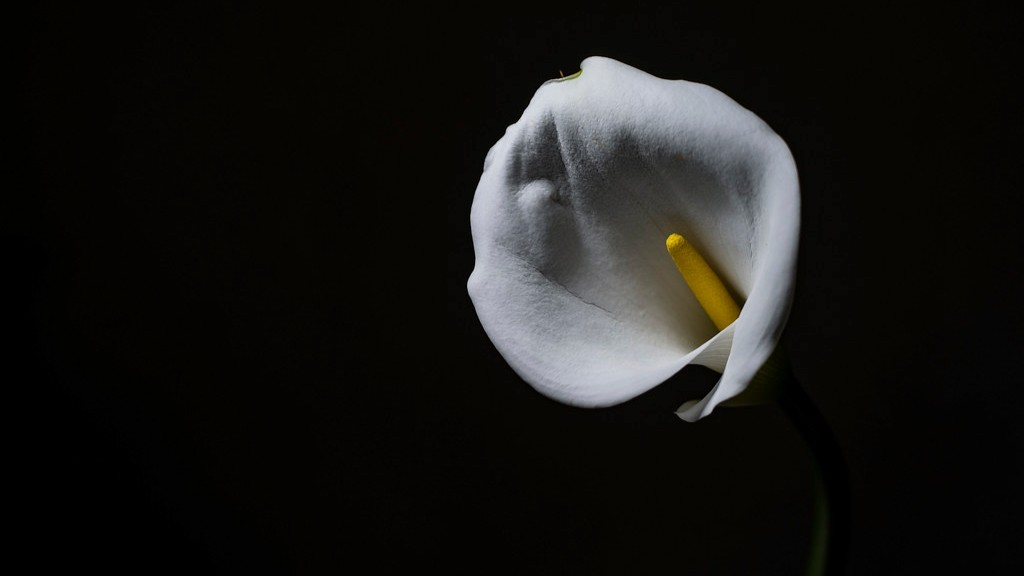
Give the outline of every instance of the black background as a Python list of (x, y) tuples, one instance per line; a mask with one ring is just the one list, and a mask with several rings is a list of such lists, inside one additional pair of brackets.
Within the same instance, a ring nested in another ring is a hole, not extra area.
[(643, 398), (605, 410), (575, 410), (543, 398), (515, 377), (483, 334), (464, 287), (474, 261), (467, 215), (485, 153), (524, 109), (537, 86), (592, 55), (610, 56), (659, 76), (710, 83), (762, 117), (789, 143), (800, 173), (804, 206), (797, 296), (784, 340), (798, 377), (839, 436), (850, 470), (855, 511), (848, 574), (988, 573), (1021, 570), (1024, 383), (1015, 368), (1022, 345), (1018, 213), (1020, 19), (1005, 11), (954, 7), (789, 6), (670, 3), (658, 8), (597, 2), (582, 6), (552, 4), (410, 10), (390, 5), (277, 9), (177, 4), (174, 9), (37, 5), (17, 20), (15, 83), (22, 98), (12, 123), (23, 130), (2, 212), (5, 303), (8, 476), (14, 547), (37, 567), (94, 566), (113, 572), (327, 573), (455, 566), (491, 573), (588, 573), (797, 574), (806, 553), (811, 519), (810, 465), (800, 440), (774, 406), (719, 411), (695, 425), (679, 421), (671, 411), (714, 381), (708, 372), (690, 368)]

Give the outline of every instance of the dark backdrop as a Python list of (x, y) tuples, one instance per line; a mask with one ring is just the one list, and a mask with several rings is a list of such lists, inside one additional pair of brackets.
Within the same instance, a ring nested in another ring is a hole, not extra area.
[(369, 572), (459, 565), (484, 573), (591, 573), (796, 574), (807, 551), (811, 514), (810, 464), (802, 444), (776, 407), (722, 410), (694, 425), (676, 419), (673, 408), (712, 383), (714, 376), (694, 368), (637, 400), (605, 410), (576, 410), (545, 399), (515, 377), (482, 332), (464, 287), (473, 264), (468, 212), (485, 153), (524, 109), (536, 87), (593, 54), (614, 57), (655, 75), (710, 83), (762, 117), (788, 142), (801, 173), (803, 216), (797, 295), (785, 338), (797, 375), (838, 436), (850, 469), (854, 513), (848, 574), (994, 573), (1020, 569), (1024, 389), (1015, 367), (1021, 347), (1020, 265), (1016, 205), (1021, 121), (1013, 80), (1020, 66), (1019, 17), (972, 7), (804, 7), (595, 2), (586, 6), (514, 5), (411, 12), (399, 6), (229, 9), (208, 3), (157, 10), (38, 4), (18, 21), (16, 81), (21, 102), (12, 124), (23, 131), (3, 212), (8, 466), (15, 548), (38, 567), (95, 566), (114, 572), (335, 573), (371, 562)]

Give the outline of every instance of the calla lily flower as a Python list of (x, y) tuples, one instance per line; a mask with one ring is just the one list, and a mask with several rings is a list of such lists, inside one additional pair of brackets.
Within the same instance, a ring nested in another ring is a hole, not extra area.
[[(799, 230), (799, 187), (796, 166), (787, 145), (765, 122), (718, 90), (699, 83), (661, 79), (610, 58), (592, 57), (583, 60), (580, 73), (542, 83), (521, 117), (488, 152), (470, 212), (476, 262), (467, 287), (484, 330), (511, 368), (541, 394), (580, 407), (603, 407), (623, 402), (646, 392), (693, 362), (721, 373), (721, 378), (707, 396), (684, 403), (676, 414), (692, 422), (748, 389), (776, 348), (790, 310), (794, 290)], [(718, 328), (666, 250), (666, 238), (679, 233), (701, 255), (737, 304), (739, 317)]]

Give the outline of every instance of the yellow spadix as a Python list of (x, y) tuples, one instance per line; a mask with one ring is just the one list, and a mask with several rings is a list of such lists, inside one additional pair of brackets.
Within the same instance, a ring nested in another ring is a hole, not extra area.
[(679, 234), (671, 234), (666, 240), (666, 246), (679, 271), (699, 302), (718, 330), (722, 330), (738, 318), (740, 309), (718, 276), (692, 244)]

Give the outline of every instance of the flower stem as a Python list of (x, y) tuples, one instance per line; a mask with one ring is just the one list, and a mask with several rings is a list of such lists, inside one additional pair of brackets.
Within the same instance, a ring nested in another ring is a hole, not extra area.
[(814, 530), (806, 573), (810, 576), (838, 576), (844, 573), (850, 530), (850, 493), (848, 473), (839, 443), (829, 425), (801, 385), (790, 374), (779, 400), (780, 406), (809, 448), (815, 468), (815, 499)]

